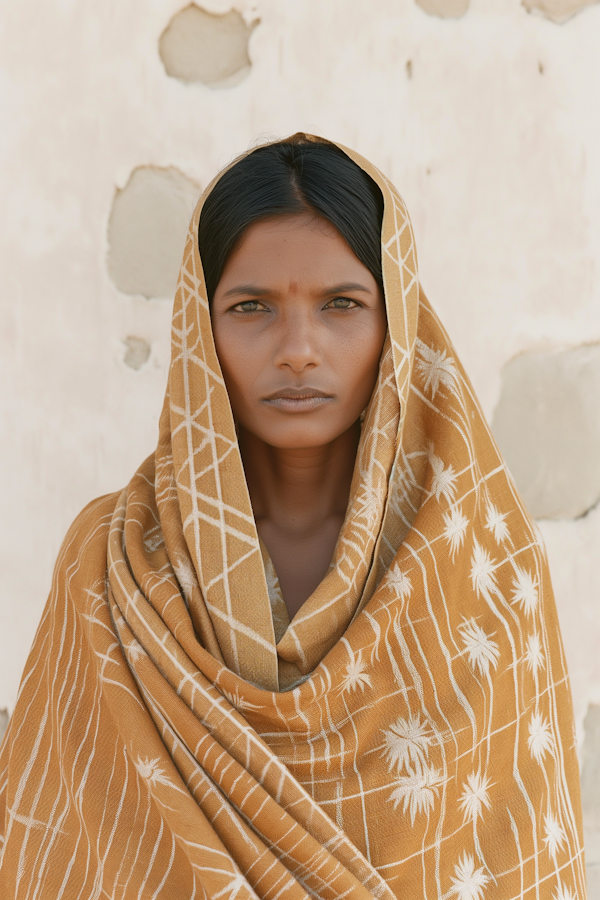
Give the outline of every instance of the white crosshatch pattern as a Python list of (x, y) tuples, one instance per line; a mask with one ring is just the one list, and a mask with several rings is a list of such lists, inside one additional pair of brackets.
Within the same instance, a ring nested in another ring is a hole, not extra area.
[(367, 162), (347, 151), (378, 182), (384, 195), (383, 262), (389, 331), (375, 392), (365, 415), (348, 510), (328, 575), (276, 643), (272, 609), (278, 605), (277, 577), (258, 540), (226, 392), (213, 344), (196, 236), (201, 202), (192, 219), (175, 302), (171, 369), (157, 452), (142, 465), (124, 492), (90, 504), (67, 536), (0, 762), (1, 884), (16, 898), (60, 897), (297, 898), (428, 898), (438, 900), (585, 900), (577, 774), (568, 683), (544, 552), (535, 526), (524, 509), (445, 332), (419, 288), (414, 240), (405, 206), (393, 187)]

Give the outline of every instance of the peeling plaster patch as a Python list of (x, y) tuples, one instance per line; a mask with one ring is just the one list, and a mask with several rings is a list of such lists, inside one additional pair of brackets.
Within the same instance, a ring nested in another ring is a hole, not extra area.
[(534, 13), (539, 14), (547, 18), (556, 23), (563, 23), (580, 11), (599, 2), (600, 0), (522, 0), (522, 4), (529, 13)]
[(116, 191), (108, 226), (108, 268), (110, 276), (118, 289), (127, 294), (141, 295), (150, 298), (173, 298), (183, 254), (188, 225), (200, 191), (198, 186), (175, 168), (140, 167), (134, 170), (125, 187)]
[(185, 82), (198, 82), (215, 87), (231, 87), (243, 79), (250, 72), (251, 62), (248, 52), (248, 41), (258, 20), (249, 25), (236, 9), (221, 15), (205, 11), (193, 3), (175, 15), (159, 39), (159, 52), (167, 74)]
[(600, 408), (600, 342), (563, 351), (533, 351), (524, 353), (510, 360), (503, 368), (501, 396), (494, 414), (492, 430), (526, 504), (534, 517), (555, 519), (574, 518), (583, 515), (600, 500), (600, 420), (597, 413)]
[(150, 346), (148, 342), (141, 338), (133, 336), (128, 336), (123, 343), (127, 348), (123, 358), (126, 365), (138, 371), (148, 360), (150, 353)]
[[(600, 885), (600, 705), (589, 705), (585, 720), (585, 739), (583, 749), (581, 778), (586, 857), (588, 873), (588, 879)], [(592, 890), (589, 883), (590, 897), (595, 897), (600, 895)]]
[(1, 743), (7, 728), (9, 720), (8, 710), (5, 708), (0, 709), (0, 743)]
[(418, 6), (420, 6), (427, 14), (444, 18), (458, 18), (462, 16), (467, 12), (469, 5), (469, 0), (416, 0)]

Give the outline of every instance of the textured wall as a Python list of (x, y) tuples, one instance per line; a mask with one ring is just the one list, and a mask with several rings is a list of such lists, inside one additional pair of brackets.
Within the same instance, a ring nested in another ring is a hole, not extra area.
[(0, 707), (13, 708), (20, 673), (48, 590), (53, 562), (68, 523), (89, 499), (122, 486), (154, 444), (168, 363), (170, 302), (186, 221), (195, 196), (218, 169), (258, 137), (311, 129), (355, 147), (390, 175), (406, 198), (415, 225), (423, 285), (455, 342), (504, 451), (546, 539), (570, 666), (582, 760), (592, 900), (600, 900), (600, 565), (600, 117), (597, 112), (600, 83), (600, 6), (592, 0), (463, 0), (270, 0), (204, 3), (203, 9), (174, 0), (132, 0), (119, 4), (88, 0), (24, 0), (2, 6), (0, 40), (0, 177), (3, 202), (0, 249), (1, 484)]

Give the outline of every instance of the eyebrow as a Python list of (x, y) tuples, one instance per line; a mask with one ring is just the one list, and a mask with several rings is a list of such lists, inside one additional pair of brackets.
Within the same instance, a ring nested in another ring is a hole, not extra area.
[(249, 284), (250, 285), (242, 285), (232, 288), (225, 292), (223, 296), (226, 297), (241, 295), (248, 295), (260, 297), (272, 296), (275, 292), (268, 289)]
[(355, 292), (372, 293), (371, 290), (360, 283), (354, 282), (344, 282), (328, 289), (323, 293), (330, 294), (337, 294), (347, 292)]
[[(239, 296), (241, 295), (259, 297), (266, 297), (273, 296), (276, 292), (266, 288), (262, 288), (256, 285), (248, 284), (234, 287), (225, 292), (224, 297)], [(325, 289), (322, 293), (326, 295), (338, 294), (346, 292), (361, 292), (371, 294), (371, 290), (360, 283), (354, 282), (345, 282)]]

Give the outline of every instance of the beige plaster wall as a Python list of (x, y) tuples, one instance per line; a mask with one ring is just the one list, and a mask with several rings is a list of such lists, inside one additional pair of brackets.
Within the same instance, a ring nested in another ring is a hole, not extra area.
[(446, 325), (533, 510), (547, 542), (572, 682), (583, 766), (592, 900), (600, 900), (600, 454), (600, 5), (590, 0), (433, 0), (238, 0), (208, 0), (200, 10), (180, 0), (130, 0), (121, 4), (89, 0), (21, 0), (0, 5), (0, 197), (0, 419), (1, 425), (0, 708), (12, 709), (24, 661), (44, 604), (57, 551), (69, 522), (90, 498), (123, 486), (142, 458), (153, 450), (168, 365), (170, 299), (182, 231), (195, 196), (219, 168), (260, 136), (312, 130), (355, 147), (389, 174), (403, 193), (414, 220), (423, 285)]

